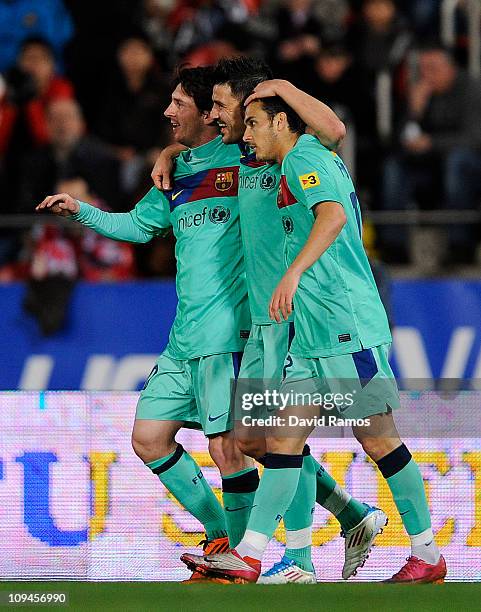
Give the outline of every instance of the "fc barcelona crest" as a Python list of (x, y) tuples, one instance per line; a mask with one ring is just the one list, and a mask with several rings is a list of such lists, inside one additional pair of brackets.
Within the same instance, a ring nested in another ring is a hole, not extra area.
[(215, 180), (215, 189), (219, 191), (227, 191), (233, 186), (234, 182), (234, 175), (233, 171), (228, 171), (224, 172), (217, 172)]

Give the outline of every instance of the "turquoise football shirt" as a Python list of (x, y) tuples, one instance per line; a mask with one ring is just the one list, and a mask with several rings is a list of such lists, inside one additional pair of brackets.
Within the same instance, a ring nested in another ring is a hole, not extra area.
[(76, 219), (106, 236), (119, 240), (145, 242), (172, 229), (176, 239), (175, 253), (177, 265), (176, 285), (178, 298), (176, 316), (170, 333), (168, 349), (170, 356), (177, 359), (188, 359), (215, 354), (242, 351), (250, 330), (250, 318), (239, 219), (238, 193), (239, 149), (237, 145), (225, 146), (218, 137), (208, 143), (180, 154), (174, 173), (174, 190), (164, 193), (153, 188), (141, 199), (130, 213), (107, 213), (83, 203)]
[(295, 336), (290, 350), (292, 354), (304, 357), (325, 357), (355, 352), (392, 342), (386, 314), (379, 295), (362, 241), (362, 222), (359, 204), (349, 172), (339, 156), (320, 144), (317, 139), (309, 135), (302, 135), (283, 160), (278, 198), (278, 207), (286, 239), (286, 256), (288, 264), (292, 263), (306, 242), (315, 220), (313, 208), (322, 202), (333, 201), (342, 205), (347, 218), (346, 224), (334, 242), (320, 258), (302, 275), (294, 301)]

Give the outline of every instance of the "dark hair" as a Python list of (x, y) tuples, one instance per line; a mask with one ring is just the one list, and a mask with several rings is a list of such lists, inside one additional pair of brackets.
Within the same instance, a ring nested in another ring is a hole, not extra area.
[(416, 45), (415, 49), (419, 55), (420, 54), (434, 52), (440, 53), (444, 55), (452, 61), (455, 61), (452, 52), (448, 48), (444, 46), (436, 39), (428, 39)]
[(232, 93), (242, 104), (260, 82), (274, 78), (270, 67), (263, 60), (247, 57), (240, 56), (236, 57), (222, 58), (215, 67), (215, 84), (229, 85)]
[(304, 121), (299, 116), (283, 99), (278, 96), (273, 96), (260, 99), (259, 102), (261, 102), (263, 110), (266, 112), (272, 121), (278, 113), (283, 112), (286, 114), (289, 128), (291, 132), (301, 135), (305, 133), (306, 125)]
[(51, 57), (54, 58), (55, 53), (52, 45), (45, 39), (39, 36), (32, 36), (27, 38), (23, 41), (20, 46), (20, 54), (24, 52), (26, 48), (32, 45), (40, 46), (44, 48), (44, 50), (48, 52)]
[(172, 81), (172, 86), (173, 90), (179, 83), (185, 93), (193, 99), (200, 113), (201, 112), (209, 112), (212, 108), (212, 92), (215, 81), (213, 77), (215, 69), (211, 66), (193, 68), (180, 65), (177, 69), (174, 77)]

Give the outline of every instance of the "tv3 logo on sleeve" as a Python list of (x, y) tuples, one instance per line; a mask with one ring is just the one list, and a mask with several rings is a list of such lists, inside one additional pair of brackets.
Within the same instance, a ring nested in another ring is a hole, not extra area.
[(299, 178), (300, 183), (303, 190), (309, 189), (320, 185), (320, 180), (317, 172), (314, 171), (303, 175), (300, 175)]

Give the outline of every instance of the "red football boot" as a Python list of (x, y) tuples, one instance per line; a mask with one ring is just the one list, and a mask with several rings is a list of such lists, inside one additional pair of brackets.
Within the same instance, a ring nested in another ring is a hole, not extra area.
[(241, 557), (234, 548), (225, 553), (213, 554), (202, 556), (187, 553), (182, 555), (181, 559), (192, 571), (196, 571), (210, 577), (218, 577), (230, 580), (235, 583), (255, 583), (260, 575), (261, 565), (261, 561), (247, 557)]
[[(203, 546), (204, 555), (207, 555), (211, 553), (221, 552), (225, 552), (229, 550), (229, 542), (227, 537), (220, 538), (216, 538), (210, 541), (206, 540), (199, 543)], [(210, 577), (198, 571), (194, 570), (191, 576), (187, 579), (182, 581), (182, 584), (190, 584), (210, 582), (222, 584), (230, 584), (229, 580), (216, 577)]]
[(429, 564), (422, 560), (413, 556), (407, 557), (407, 563), (395, 574), (391, 578), (383, 581), (387, 583), (396, 583), (417, 584), (426, 583), (443, 584), (447, 572), (445, 559), (441, 555), (437, 564)]

